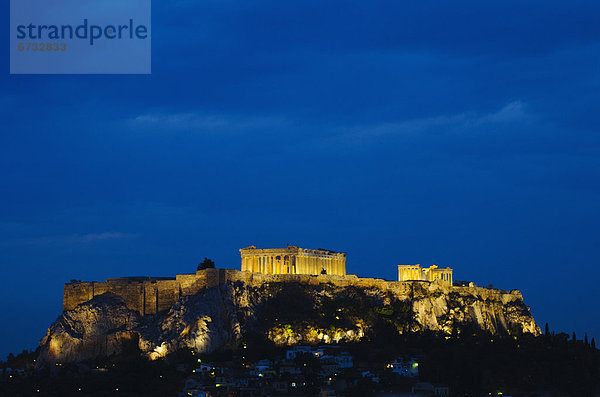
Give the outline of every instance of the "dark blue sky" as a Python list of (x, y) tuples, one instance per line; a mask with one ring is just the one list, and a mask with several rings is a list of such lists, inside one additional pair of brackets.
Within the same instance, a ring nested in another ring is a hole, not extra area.
[[(314, 248), (321, 247), (348, 252), (347, 270), (358, 275), (396, 279), (397, 263), (437, 264), (453, 267), (455, 279), (522, 291), (540, 327), (547, 321), (553, 330), (600, 336), (598, 317), (600, 164), (600, 3), (588, 1), (357, 2), (341, 1), (266, 2), (175, 0), (153, 3), (153, 73), (149, 76), (9, 76), (7, 50), (3, 51), (0, 84), (0, 264), (2, 271), (0, 294), (0, 356), (34, 346), (61, 311), (63, 283), (73, 279), (93, 280), (132, 275), (166, 276), (192, 272), (205, 255), (215, 260), (218, 267), (239, 268), (239, 248), (251, 245), (276, 248), (289, 243)], [(4, 24), (9, 25), (7, 4), (2, 8)]]

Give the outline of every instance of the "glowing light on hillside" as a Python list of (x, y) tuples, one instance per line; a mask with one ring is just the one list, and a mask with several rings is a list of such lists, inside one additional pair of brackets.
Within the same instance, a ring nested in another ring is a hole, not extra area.
[(159, 346), (155, 347), (154, 351), (150, 353), (150, 355), (149, 356), (151, 360), (155, 360), (159, 358), (163, 357), (167, 355), (168, 351), (167, 344), (163, 343)]

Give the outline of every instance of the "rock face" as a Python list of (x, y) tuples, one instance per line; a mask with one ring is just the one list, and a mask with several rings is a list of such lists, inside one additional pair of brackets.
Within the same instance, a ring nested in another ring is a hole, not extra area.
[(110, 293), (96, 296), (91, 300), (63, 313), (50, 328), (41, 342), (42, 348), (38, 362), (45, 363), (77, 361), (120, 353), (133, 347), (138, 348), (151, 359), (156, 359), (181, 348), (192, 348), (204, 353), (224, 348), (234, 348), (250, 336), (268, 339), (279, 345), (348, 342), (385, 337), (390, 334), (431, 330), (446, 334), (459, 333), (468, 327), (497, 334), (515, 334), (528, 333), (539, 335), (540, 331), (518, 291), (506, 291), (473, 287), (454, 287), (441, 283), (417, 282), (394, 283), (392, 288), (383, 289), (377, 286), (290, 283), (276, 282), (251, 284), (240, 281), (228, 283), (205, 289), (196, 294), (182, 297), (167, 311), (144, 316), (126, 306), (122, 299)]
[(96, 297), (92, 300), (80, 305), (73, 310), (64, 312), (50, 327), (47, 334), (40, 342), (43, 347), (38, 361), (47, 362), (62, 361), (60, 362), (79, 361), (93, 357), (120, 353), (127, 344), (137, 343), (138, 332), (133, 331), (141, 324), (141, 319), (137, 312), (128, 309), (120, 297), (108, 293)]

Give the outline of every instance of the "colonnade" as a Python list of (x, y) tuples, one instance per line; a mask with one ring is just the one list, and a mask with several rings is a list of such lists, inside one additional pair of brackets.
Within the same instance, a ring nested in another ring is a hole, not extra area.
[(446, 282), (451, 285), (453, 284), (453, 269), (449, 268), (449, 267), (441, 269), (435, 264), (428, 268), (423, 268), (419, 264), (415, 265), (398, 265), (398, 280), (401, 281), (413, 281), (412, 280), (429, 281), (441, 280)]
[(257, 249), (252, 247), (241, 250), (241, 270), (271, 274), (321, 274), (324, 269), (326, 274), (335, 275), (346, 275), (345, 263), (346, 258), (344, 253), (322, 250), (309, 250), (296, 247), (289, 247), (286, 249)]

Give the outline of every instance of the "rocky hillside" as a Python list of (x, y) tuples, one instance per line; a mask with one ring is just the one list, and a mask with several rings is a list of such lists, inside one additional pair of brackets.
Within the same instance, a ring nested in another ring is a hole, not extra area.
[(385, 337), (390, 334), (431, 330), (450, 335), (475, 329), (500, 334), (541, 333), (519, 292), (470, 287), (450, 287), (443, 284), (422, 282), (399, 283), (403, 288), (396, 290), (365, 286), (335, 286), (331, 284), (269, 283), (253, 285), (242, 282), (228, 282), (223, 285), (206, 289), (197, 294), (180, 298), (168, 311), (143, 317), (128, 308), (118, 296), (106, 293), (63, 313), (52, 325), (41, 342), (42, 348), (38, 362), (45, 363), (77, 361), (104, 355), (117, 354), (125, 349), (138, 348), (151, 359), (161, 357), (180, 348), (193, 348), (201, 352), (210, 352), (224, 348), (235, 348), (249, 337), (268, 339), (279, 345), (348, 342)]

